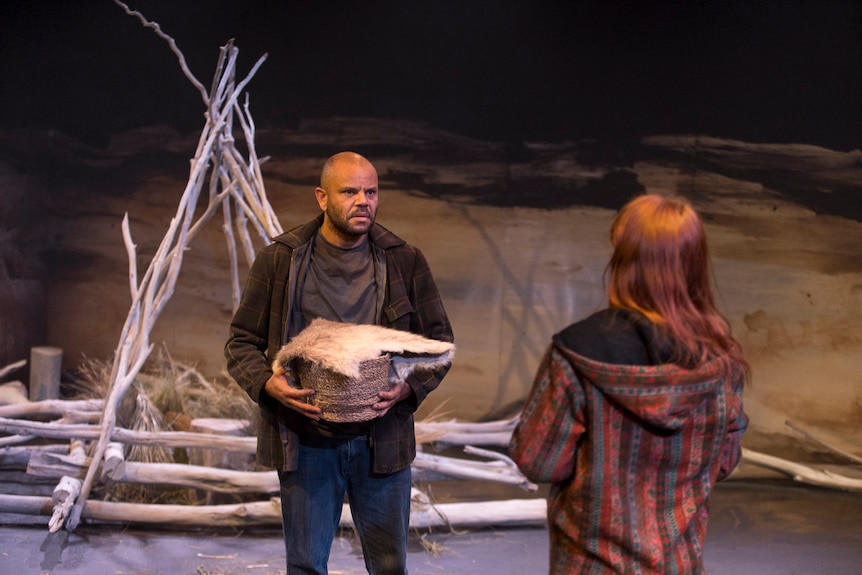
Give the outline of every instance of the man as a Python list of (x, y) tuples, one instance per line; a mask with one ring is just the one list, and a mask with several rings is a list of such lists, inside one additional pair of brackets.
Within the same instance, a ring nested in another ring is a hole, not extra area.
[(370, 575), (405, 574), (411, 486), (410, 465), (416, 453), (413, 415), (428, 393), (436, 389), (449, 367), (414, 372), (406, 381), (378, 394), (377, 417), (369, 422), (333, 423), (320, 418), (320, 409), (308, 401), (314, 390), (298, 389), (291, 373), (271, 364), (279, 349), (315, 318), (358, 324), (373, 324), (418, 334), (431, 339), (453, 342), (452, 329), (423, 253), (375, 222), (378, 203), (378, 175), (372, 164), (359, 154), (344, 151), (326, 160), (315, 195), (323, 213), (312, 221), (284, 233), (259, 252), (251, 268), (225, 349), (228, 371), (259, 406), (258, 464), (278, 470), (280, 480), (287, 574), (325, 574), (332, 542), (337, 529), (346, 493)]

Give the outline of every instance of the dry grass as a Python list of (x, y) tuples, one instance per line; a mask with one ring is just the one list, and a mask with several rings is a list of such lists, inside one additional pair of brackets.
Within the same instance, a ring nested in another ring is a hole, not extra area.
[[(433, 430), (427, 427), (416, 427), (416, 445), (429, 444), (434, 442), (445, 434), (445, 430), (441, 429)], [(430, 423), (449, 419), (449, 413), (444, 410), (445, 406), (449, 399), (447, 398), (430, 413), (422, 419), (422, 423)]]
[[(163, 348), (139, 374), (118, 408), (117, 421), (118, 425), (132, 429), (140, 423), (136, 420), (144, 414), (138, 406), (136, 397), (143, 395), (155, 409), (164, 414), (171, 412), (180, 413), (192, 418), (218, 418), (254, 420), (256, 413), (255, 406), (242, 389), (227, 377), (209, 380), (194, 367), (174, 360)], [(80, 366), (75, 380), (65, 384), (65, 394), (73, 399), (106, 398), (109, 385), (112, 365), (108, 362), (87, 358)]]
[[(203, 418), (243, 419), (254, 423), (256, 415), (254, 405), (243, 391), (230, 379), (210, 380), (193, 367), (174, 361), (166, 350), (161, 350), (140, 373), (120, 403), (117, 410), (117, 426), (137, 431), (159, 432), (171, 430), (170, 422), (166, 421), (166, 413), (180, 414), (190, 419)], [(111, 375), (112, 363), (86, 358), (72, 381), (64, 383), (64, 395), (73, 399), (103, 399), (107, 397)], [(106, 499), (118, 501), (191, 504), (196, 496), (191, 490), (132, 484), (113, 484), (106, 487)], [(173, 450), (160, 446), (134, 445), (126, 447), (126, 460), (149, 463), (187, 463), (188, 457), (184, 450)]]

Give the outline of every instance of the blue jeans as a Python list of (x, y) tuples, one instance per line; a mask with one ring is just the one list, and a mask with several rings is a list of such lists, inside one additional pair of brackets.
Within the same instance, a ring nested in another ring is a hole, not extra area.
[(367, 572), (372, 575), (406, 575), (407, 540), (409, 528), (411, 477), (411, 467), (389, 475), (371, 475), (371, 453), (365, 436), (351, 440), (333, 441), (331, 446), (319, 447), (299, 445), (298, 470), (291, 472), (279, 472), (284, 536), (286, 552), (287, 575), (326, 575), (331, 546), (338, 527), (346, 493), (363, 551)]

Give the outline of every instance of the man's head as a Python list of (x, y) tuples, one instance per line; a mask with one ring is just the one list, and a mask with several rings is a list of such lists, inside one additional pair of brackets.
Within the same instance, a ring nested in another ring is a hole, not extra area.
[(370, 229), (376, 217), (378, 201), (378, 177), (375, 168), (367, 159), (353, 152), (341, 152), (331, 157), (325, 162), (321, 175), (320, 184), (314, 191), (319, 205), (324, 214), (324, 221), (321, 232), (327, 241), (340, 247), (351, 247), (359, 244)]

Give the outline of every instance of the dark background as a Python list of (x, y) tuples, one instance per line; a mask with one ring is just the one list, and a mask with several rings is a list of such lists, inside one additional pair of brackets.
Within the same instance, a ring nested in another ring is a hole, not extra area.
[[(367, 1), (139, 0), (128, 3), (175, 38), (198, 79), (209, 87), (221, 44), (235, 37), (243, 76), (263, 53), (269, 57), (249, 86), (252, 113), (259, 128), (291, 127), (304, 118), (343, 116), (393, 117), (425, 121), (453, 132), (484, 139), (514, 142), (526, 140), (620, 139), (660, 133), (699, 133), (754, 142), (811, 143), (843, 151), (862, 147), (862, 1), (786, 1), (661, 2), (506, 0)], [(187, 133), (200, 130), (204, 106), (165, 42), (110, 0), (4, 0), (0, 7), (0, 129), (21, 128), (58, 129), (93, 145), (104, 145), (111, 134), (142, 126), (167, 123)]]

